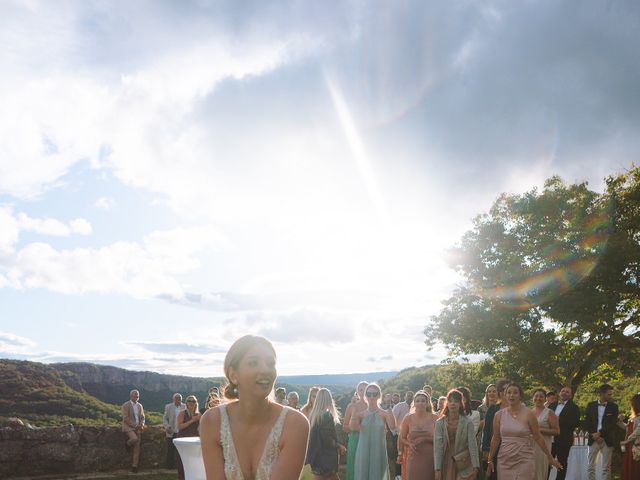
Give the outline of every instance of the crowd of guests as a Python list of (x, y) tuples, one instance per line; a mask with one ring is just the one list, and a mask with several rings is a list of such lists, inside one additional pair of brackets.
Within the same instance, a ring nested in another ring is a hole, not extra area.
[[(469, 388), (459, 386), (436, 398), (429, 384), (416, 392), (406, 391), (402, 402), (399, 393), (383, 392), (377, 383), (360, 382), (342, 417), (328, 388), (311, 387), (305, 404), (300, 406), (298, 393), (279, 388), (274, 391), (276, 354), (270, 341), (251, 335), (240, 338), (230, 349), (225, 360), (226, 388), (211, 390), (205, 404), (205, 413), (201, 415), (197, 399), (190, 394), (182, 404), (182, 396), (177, 393), (165, 408), (163, 423), (167, 438), (167, 468), (178, 468), (180, 480), (184, 479), (184, 472), (173, 443), (175, 437), (200, 436), (207, 479), (338, 480), (340, 457), (346, 455), (346, 479), (354, 480), (547, 480), (553, 466), (556, 480), (564, 480), (576, 428), (583, 428), (588, 434), (588, 480), (596, 480), (597, 457), (601, 456), (602, 480), (610, 480), (612, 453), (619, 429), (626, 429), (628, 438), (620, 443), (623, 449), (622, 480), (640, 480), (640, 392), (632, 397), (630, 418), (619, 414), (618, 407), (612, 400), (613, 388), (607, 384), (600, 386), (598, 400), (588, 404), (584, 417), (573, 400), (571, 387), (563, 387), (558, 393), (537, 388), (529, 399), (519, 384), (503, 380), (487, 386), (482, 402), (472, 401)], [(123, 429), (127, 437), (127, 446), (133, 448), (133, 470), (137, 471), (140, 448), (140, 432), (144, 427), (144, 412), (136, 390), (123, 406)]]

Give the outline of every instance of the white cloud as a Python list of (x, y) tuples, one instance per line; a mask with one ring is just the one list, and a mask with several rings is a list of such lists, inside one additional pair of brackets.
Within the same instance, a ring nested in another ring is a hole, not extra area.
[(225, 338), (236, 338), (250, 331), (256, 334), (262, 335), (276, 342), (285, 343), (294, 343), (298, 342), (328, 344), (349, 342), (354, 340), (356, 335), (358, 319), (348, 317), (342, 312), (325, 311), (316, 309), (297, 309), (292, 311), (259, 311), (251, 312), (229, 319), (225, 331)]
[(0, 261), (4, 255), (5, 256), (12, 254), (14, 250), (14, 244), (19, 240), (20, 227), (17, 220), (13, 214), (13, 208), (6, 206), (0, 206)]
[[(177, 197), (173, 200), (181, 203), (183, 197), (207, 191), (207, 176), (201, 174), (213, 155), (202, 145), (208, 136), (208, 129), (198, 122), (194, 112), (219, 83), (227, 79), (241, 80), (266, 74), (316, 48), (313, 40), (300, 34), (287, 34), (274, 38), (233, 38), (220, 30), (206, 38), (184, 35), (179, 45), (163, 45), (151, 60), (139, 58), (115, 75), (104, 75), (103, 69), (89, 67), (65, 70), (49, 57), (41, 55), (35, 48), (24, 53), (31, 62), (18, 55), (5, 58), (3, 78), (0, 82), (0, 97), (3, 107), (0, 117), (0, 192), (19, 198), (30, 198), (41, 194), (56, 183), (75, 163), (88, 160), (93, 166), (103, 165), (103, 151), (109, 149), (108, 164), (125, 183)], [(82, 8), (47, 12), (52, 18), (51, 25), (40, 16), (47, 7), (42, 6), (35, 12), (21, 13), (23, 23), (47, 24), (46, 34), (35, 33), (37, 39), (54, 45), (63, 51), (56, 52), (68, 61), (77, 60), (65, 45), (83, 41), (85, 32), (66, 27), (84, 13)], [(110, 206), (109, 201), (99, 200), (100, 209)], [(60, 36), (46, 36), (58, 28)], [(19, 36), (25, 32), (19, 31), (10, 33)]]
[(21, 354), (30, 352), (37, 344), (32, 340), (28, 338), (5, 332), (0, 332), (0, 353), (5, 354)]
[(15, 253), (15, 247), (19, 240), (21, 232), (30, 232), (44, 235), (65, 237), (74, 234), (87, 235), (91, 234), (92, 230), (91, 224), (86, 220), (81, 218), (74, 219), (67, 224), (57, 219), (51, 218), (33, 218), (22, 212), (14, 214), (14, 206), (0, 206), (0, 268), (3, 263), (3, 256), (5, 257), (4, 264), (8, 261), (9, 256)]
[(192, 355), (190, 354), (206, 355), (214, 353), (225, 353), (227, 349), (213, 344), (176, 342), (155, 342), (141, 341), (139, 342), (131, 341), (124, 344), (136, 348), (140, 348), (149, 352), (165, 354), (180, 355)]
[(94, 207), (105, 211), (109, 211), (113, 209), (116, 205), (116, 200), (111, 197), (101, 197), (97, 199), (93, 205)]
[(70, 231), (82, 235), (90, 235), (93, 231), (90, 223), (86, 220), (82, 218), (76, 218), (69, 223)]
[(79, 248), (67, 250), (57, 250), (46, 243), (38, 242), (31, 243), (20, 249), (4, 263), (10, 285), (16, 288), (43, 288), (62, 293), (72, 294), (92, 292), (109, 293), (121, 293), (140, 298), (149, 298), (163, 295), (178, 299), (183, 297), (185, 291), (175, 276), (192, 271), (200, 265), (195, 255), (204, 250), (222, 248), (225, 244), (224, 237), (211, 227), (195, 227), (153, 232), (140, 243), (122, 241), (100, 248)]
[(75, 219), (66, 224), (57, 219), (49, 218), (42, 219), (38, 218), (32, 218), (23, 213), (18, 213), (17, 218), (19, 228), (23, 231), (32, 232), (44, 235), (57, 236), (68, 236), (74, 233), (82, 235), (88, 235), (92, 233), (92, 229), (91, 225), (87, 220), (80, 218)]

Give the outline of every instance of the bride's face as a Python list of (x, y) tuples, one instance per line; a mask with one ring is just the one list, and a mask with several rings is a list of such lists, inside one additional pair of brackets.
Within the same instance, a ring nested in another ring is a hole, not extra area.
[(276, 365), (276, 359), (272, 350), (265, 345), (257, 344), (248, 350), (246, 354), (239, 363), (237, 369), (232, 369), (230, 373), (230, 380), (237, 385), (239, 395), (259, 396), (265, 398), (271, 393), (277, 376)]

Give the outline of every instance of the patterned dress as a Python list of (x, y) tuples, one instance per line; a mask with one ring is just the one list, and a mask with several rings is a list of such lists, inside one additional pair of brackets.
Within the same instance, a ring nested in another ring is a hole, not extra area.
[[(284, 407), (269, 434), (261, 457), (258, 465), (255, 480), (271, 480), (271, 471), (273, 466), (277, 460), (279, 452), (279, 442), (286, 416), (290, 407)], [(226, 405), (220, 405), (221, 420), (220, 431), (220, 437), (223, 450), (224, 462), (225, 480), (244, 480), (233, 441), (228, 415), (226, 411)]]

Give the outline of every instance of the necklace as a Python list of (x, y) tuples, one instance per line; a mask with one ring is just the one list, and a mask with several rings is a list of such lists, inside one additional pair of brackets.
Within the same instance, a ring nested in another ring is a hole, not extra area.
[(508, 410), (509, 414), (512, 418), (517, 419), (519, 413), (521, 408), (519, 407), (517, 411), (514, 413), (509, 407)]

